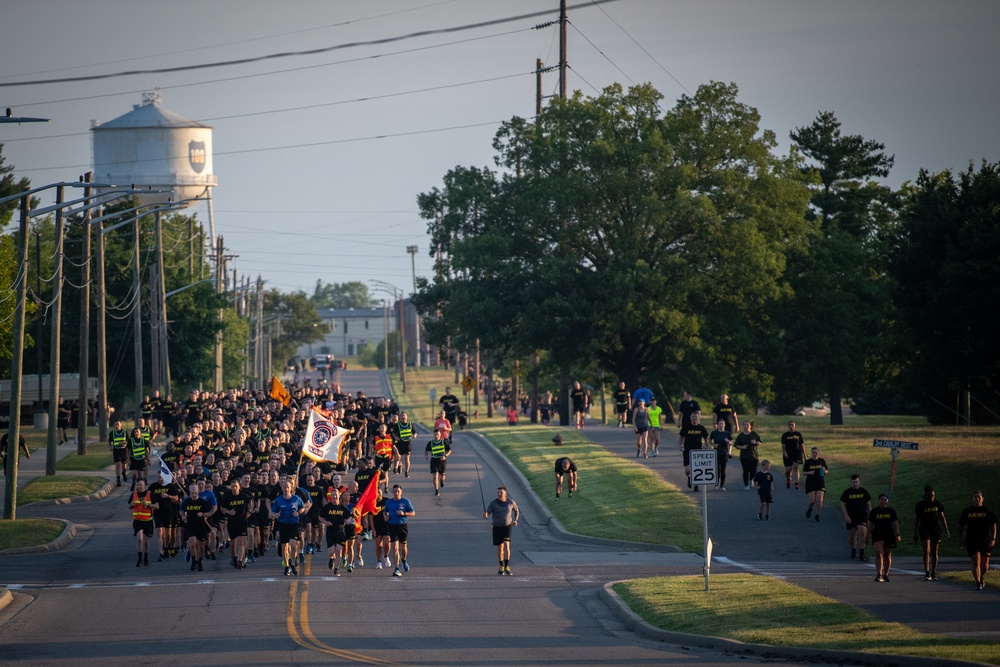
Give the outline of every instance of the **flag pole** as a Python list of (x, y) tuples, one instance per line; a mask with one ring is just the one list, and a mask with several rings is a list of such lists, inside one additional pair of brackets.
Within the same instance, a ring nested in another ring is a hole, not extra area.
[(481, 479), (479, 472), (478, 464), (476, 464), (477, 478), (479, 481), (479, 486), (481, 493), (481, 497), (484, 514), (486, 514), (486, 510), (485, 499)]

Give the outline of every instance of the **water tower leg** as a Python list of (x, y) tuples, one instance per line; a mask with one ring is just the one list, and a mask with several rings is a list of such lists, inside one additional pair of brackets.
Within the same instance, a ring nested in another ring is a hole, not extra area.
[(207, 205), (210, 239), (210, 247), (214, 249), (216, 244), (216, 237), (214, 223), (214, 210), (212, 196), (212, 191), (211, 187), (206, 187), (205, 194)]

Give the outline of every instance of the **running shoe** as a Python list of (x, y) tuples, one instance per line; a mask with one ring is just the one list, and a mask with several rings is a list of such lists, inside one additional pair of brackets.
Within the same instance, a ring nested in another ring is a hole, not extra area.
[(512, 573), (509, 567), (510, 566), (505, 566), (504, 569), (504, 574), (507, 576), (512, 576)]
[(394, 569), (393, 576), (397, 577), (401, 577), (403, 575), (398, 567)]
[(790, 489), (791, 488), (791, 484), (790, 480), (786, 480), (786, 489)]
[(758, 518), (759, 520), (763, 520), (763, 515), (762, 513), (758, 513)]
[(359, 554), (356, 560), (356, 566), (359, 567), (364, 567), (364, 561), (363, 557)]
[(657, 451), (655, 448), (652, 453), (652, 457), (656, 458), (657, 456)]
[(799, 483), (796, 482), (794, 485), (794, 490), (798, 491), (800, 488)]
[(435, 496), (440, 496), (440, 491), (436, 489), (435, 492)]
[(882, 577), (883, 582), (887, 582), (886, 583), (890, 582), (890, 579), (888, 575), (886, 575)]
[(290, 576), (290, 569), (289, 567), (285, 567), (284, 570), (284, 576)]
[(409, 474), (407, 471), (405, 474), (406, 479), (407, 478), (409, 478)]
[(641, 450), (637, 450), (636, 457), (637, 458), (639, 458), (641, 454)]
[(765, 514), (765, 521), (769, 521), (769, 514)]
[(376, 565), (376, 569), (379, 570), (383, 569), (383, 563), (380, 561), (378, 561)]
[(937, 575), (935, 574), (937, 573), (931, 573), (930, 580), (933, 581), (937, 581), (939, 580)]
[(813, 510), (811, 506), (806, 510), (806, 511), (805, 515), (807, 519), (811, 518)]
[(929, 573), (925, 573), (924, 581), (931, 581), (931, 576)]
[(874, 580), (875, 582), (882, 583), (884, 580), (882, 576), (881, 575), (877, 575)]
[(440, 487), (443, 488), (445, 487), (445, 480), (442, 478), (440, 481)]
[(190, 569), (191, 571), (195, 571), (197, 567), (197, 563), (195, 562), (191, 562), (191, 566)]
[(503, 566), (500, 566), (498, 569), (498, 575), (502, 576), (503, 574), (504, 576), (504, 570)]
[(214, 551), (210, 552), (209, 551), (208, 558), (212, 560), (216, 560), (216, 556)]
[(353, 564), (349, 564), (348, 566), (347, 564), (346, 570), (348, 573), (352, 573), (354, 568)]
[(984, 590), (985, 586), (985, 582), (984, 581), (980, 581), (979, 583), (978, 581), (977, 588), (979, 590)]
[(750, 490), (750, 486), (749, 485), (745, 485), (745, 491), (749, 491)]
[(821, 522), (821, 518), (820, 514), (817, 513), (814, 518), (817, 523)]
[(305, 562), (305, 554), (300, 552), (299, 557), (299, 562), (300, 564), (304, 564)]
[(297, 576), (298, 574), (296, 566), (294, 564), (290, 566), (291, 574)]
[(722, 491), (726, 491), (726, 487), (723, 485), (718, 488)]
[(388, 556), (385, 556), (383, 561), (386, 568), (391, 567), (391, 562)]
[(569, 491), (569, 497), (572, 497), (573, 493), (573, 491)]
[(164, 561), (164, 557), (162, 553), (158, 558), (157, 561), (158, 562), (162, 562)]
[(203, 564), (202, 560), (199, 559), (197, 563), (197, 569), (199, 572), (203, 571)]
[(306, 554), (310, 554), (310, 556), (313, 552), (313, 548), (312, 544), (308, 544), (306, 547), (305, 552)]
[(687, 484), (688, 488), (692, 488), (692, 484), (690, 476), (687, 476)]
[(401, 561), (403, 572), (408, 572), (410, 568), (409, 569), (408, 563), (405, 559)]
[(142, 558), (140, 555), (138, 558), (135, 566), (137, 567), (141, 567), (142, 563)]
[(334, 557), (330, 557), (328, 563), (328, 569), (329, 569), (333, 570), (335, 565), (335, 559)]
[(333, 576), (338, 577), (340, 576), (339, 569), (338, 567), (334, 567), (333, 570)]
[(255, 563), (255, 558), (254, 554), (250, 553), (252, 554), (248, 554), (247, 558), (247, 562), (251, 563)]

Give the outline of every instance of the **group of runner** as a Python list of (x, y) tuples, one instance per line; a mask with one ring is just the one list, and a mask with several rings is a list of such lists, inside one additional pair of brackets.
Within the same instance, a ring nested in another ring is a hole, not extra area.
[[(713, 409), (714, 430), (710, 432), (701, 424), (701, 407), (688, 390), (678, 408), (680, 423), (678, 447), (682, 453), (688, 488), (698, 492), (699, 487), (691, 482), (690, 452), (694, 449), (716, 449), (716, 488), (725, 491), (727, 465), (736, 450), (741, 464), (744, 490), (758, 492), (758, 520), (768, 520), (776, 484), (770, 461), (760, 456), (761, 437), (754, 429), (754, 420), (743, 420), (741, 429), (737, 431), (738, 416), (727, 395), (722, 394)], [(864, 547), (871, 542), (875, 556), (878, 583), (889, 581), (893, 550), (901, 536), (899, 522), (886, 494), (881, 494), (873, 508), (871, 495), (860, 484), (860, 476), (852, 475), (851, 485), (839, 498), (847, 531), (851, 559), (868, 560)], [(807, 499), (806, 517), (820, 523), (829, 468), (818, 447), (812, 447), (806, 457), (805, 440), (794, 421), (789, 421), (780, 438), (785, 487), (797, 491), (803, 486)], [(977, 588), (982, 589), (997, 531), (997, 516), (983, 505), (983, 493), (977, 490), (972, 497), (972, 505), (964, 509), (959, 520), (958, 544), (966, 548)], [(630, 416), (637, 439), (636, 457), (647, 456), (647, 439), (651, 439), (652, 456), (656, 457), (664, 418), (650, 389), (640, 387), (632, 396), (621, 381), (614, 397), (619, 427), (625, 427)], [(914, 540), (922, 544), (926, 581), (937, 581), (938, 546), (942, 536), (950, 537), (943, 506), (936, 498), (932, 487), (926, 486), (924, 497), (915, 507)], [(557, 462), (557, 498), (559, 493), (561, 477)]]
[[(410, 443), (416, 433), (405, 412), (400, 412), (392, 401), (342, 393), (336, 385), (329, 388), (291, 388), (299, 407), (287, 407), (260, 392), (232, 391), (221, 394), (193, 392), (183, 420), (188, 429), (166, 442), (160, 465), (151, 466), (152, 441), (158, 433), (142, 418), (129, 435), (117, 422), (108, 440), (115, 458), (117, 484), (126, 481), (125, 466), (131, 475), (131, 490), (127, 496), (136, 537), (137, 567), (149, 565), (150, 539), (157, 534), (160, 562), (184, 554), (192, 571), (203, 571), (205, 561), (229, 550), (231, 566), (241, 570), (277, 545), (286, 576), (296, 575), (306, 555), (327, 550), (329, 568), (336, 574), (364, 566), (363, 542), (374, 540), (376, 569), (393, 567), (395, 577), (408, 571), (407, 522), (416, 512), (398, 483), (389, 491), (390, 474), (409, 476)], [(309, 404), (350, 433), (339, 463), (314, 461), (301, 455), (301, 441), (307, 426)], [(374, 499), (363, 516), (354, 510), (366, 497)], [(192, 412), (200, 419), (187, 419)]]

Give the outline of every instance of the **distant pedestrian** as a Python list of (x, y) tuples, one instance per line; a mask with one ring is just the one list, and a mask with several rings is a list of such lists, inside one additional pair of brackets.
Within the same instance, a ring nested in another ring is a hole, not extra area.
[(742, 468), (742, 479), (745, 490), (749, 491), (751, 480), (755, 477), (759, 460), (759, 446), (761, 442), (760, 436), (753, 430), (754, 422), (746, 419), (743, 423), (743, 430), (739, 433), (734, 441), (733, 445), (740, 453), (740, 461)]
[(927, 484), (924, 488), (924, 498), (915, 505), (914, 536), (914, 541), (922, 544), (925, 570), (925, 580), (934, 581), (938, 579), (936, 572), (939, 547), (943, 530), (946, 537), (950, 537), (944, 507), (936, 498), (934, 489)]
[(506, 487), (500, 486), (497, 490), (497, 497), (488, 505), (484, 514), (485, 519), (492, 519), (493, 545), (497, 547), (498, 561), (498, 575), (512, 575), (509, 565), (510, 557), (510, 540), (513, 527), (517, 525), (519, 514), (519, 509), (514, 501), (508, 497)]
[(574, 382), (574, 387), (570, 394), (574, 418), (574, 423), (577, 429), (584, 429), (586, 415), (589, 408), (588, 395), (582, 388), (580, 382)]
[(716, 451), (717, 476), (718, 480), (716, 485), (720, 490), (725, 491), (726, 473), (728, 462), (732, 455), (731, 454), (733, 442), (731, 433), (726, 427), (725, 420), (719, 419), (716, 425), (716, 429), (712, 431), (709, 437), (709, 441)]
[(890, 582), (889, 573), (892, 563), (892, 552), (900, 538), (900, 529), (895, 510), (888, 505), (888, 495), (880, 494), (878, 498), (878, 506), (870, 512), (868, 528), (876, 560), (876, 582)]
[(842, 512), (848, 534), (851, 560), (857, 558), (861, 561), (866, 561), (865, 548), (867, 541), (867, 528), (868, 518), (872, 509), (870, 493), (862, 487), (859, 474), (852, 474), (851, 479), (851, 486), (843, 492), (840, 498)]
[(625, 428), (628, 414), (631, 407), (631, 396), (629, 392), (626, 388), (625, 382), (621, 381), (618, 388), (613, 395), (618, 421), (618, 428)]
[(560, 498), (561, 493), (563, 486), (563, 478), (568, 476), (568, 486), (569, 496), (572, 497), (573, 492), (577, 490), (578, 469), (575, 463), (568, 457), (561, 457), (555, 463), (554, 470), (556, 486), (556, 499)]
[(634, 430), (636, 437), (637, 450), (636, 457), (648, 458), (648, 443), (650, 424), (650, 417), (648, 409), (644, 402), (639, 401), (634, 409), (632, 419)]
[(450, 454), (451, 448), (449, 443), (441, 429), (435, 429), (434, 436), (432, 440), (427, 443), (425, 450), (425, 459), (429, 459), (433, 485), (435, 492), (435, 496), (440, 496), (440, 488), (444, 487), (445, 483), (445, 479), (447, 458)]
[(984, 494), (980, 491), (975, 491), (972, 496), (972, 505), (963, 510), (959, 519), (958, 546), (963, 547), (963, 532), (965, 536), (964, 544), (971, 561), (971, 567), (977, 589), (983, 590), (985, 586), (985, 575), (989, 569), (989, 559), (996, 540), (997, 532), (997, 515), (984, 505)]
[(770, 471), (770, 462), (766, 459), (761, 462), (761, 470), (755, 475), (754, 484), (757, 489), (760, 500), (760, 505), (758, 515), (758, 520), (769, 520), (769, 513), (770, 507), (773, 501), (774, 485), (774, 479), (773, 475)]
[(679, 404), (678, 409), (681, 415), (681, 430), (692, 423), (691, 416), (697, 413), (700, 417), (701, 408), (698, 402), (694, 400), (690, 391), (684, 391), (684, 400)]
[(825, 494), (825, 476), (829, 473), (829, 469), (824, 459), (819, 457), (819, 450), (816, 446), (811, 451), (811, 457), (803, 463), (803, 473), (806, 477), (805, 484), (805, 489), (809, 503), (806, 513), (807, 518), (814, 514), (815, 521), (819, 522)]
[(662, 430), (661, 419), (663, 413), (663, 409), (657, 405), (657, 400), (653, 398), (648, 409), (650, 424), (649, 436), (651, 453), (653, 457), (658, 457), (658, 449), (660, 442), (660, 435)]

